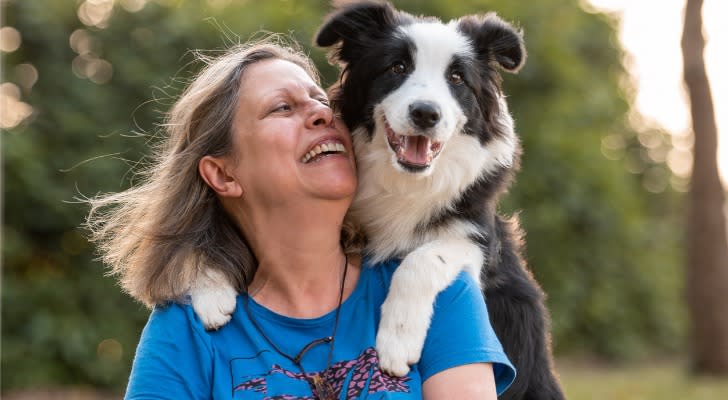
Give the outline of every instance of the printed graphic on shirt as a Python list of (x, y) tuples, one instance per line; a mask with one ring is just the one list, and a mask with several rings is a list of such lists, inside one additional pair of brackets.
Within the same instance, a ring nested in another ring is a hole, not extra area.
[(407, 383), (411, 378), (405, 377), (399, 378), (390, 376), (381, 372), (379, 368), (378, 357), (374, 348), (370, 347), (364, 350), (355, 360), (337, 362), (324, 371), (303, 373), (299, 371), (290, 371), (277, 364), (272, 365), (270, 369), (258, 374), (251, 374), (251, 371), (259, 370), (260, 364), (255, 360), (267, 350), (249, 358), (238, 358), (231, 361), (231, 371), (233, 379), (233, 398), (238, 399), (268, 399), (273, 400), (316, 399), (318, 395), (313, 384), (314, 376), (318, 375), (324, 380), (329, 383), (337, 399), (352, 399), (365, 398), (369, 395), (376, 393), (409, 393), (410, 389)]

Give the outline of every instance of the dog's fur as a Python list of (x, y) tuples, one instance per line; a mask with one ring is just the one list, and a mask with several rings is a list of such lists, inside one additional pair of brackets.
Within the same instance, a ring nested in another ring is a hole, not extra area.
[[(342, 5), (328, 17), (316, 36), (316, 45), (332, 48), (330, 59), (343, 68), (340, 80), (331, 90), (332, 103), (352, 132), (359, 174), (359, 188), (349, 214), (362, 226), (368, 239), (366, 251), (374, 262), (400, 256), (404, 259), (395, 273), (383, 307), (376, 345), (382, 369), (394, 375), (404, 375), (419, 359), (437, 295), (464, 269), (482, 284), (492, 325), (517, 371), (517, 378), (501, 399), (564, 399), (553, 369), (543, 292), (526, 268), (520, 253), (521, 235), (515, 218), (505, 219), (495, 213), (498, 199), (511, 183), (519, 164), (521, 150), (505, 100), (498, 69), (516, 73), (524, 63), (526, 54), (521, 33), (492, 13), (468, 16), (446, 23), (430, 17), (417, 17), (394, 9), (390, 4), (376, 1), (361, 1)], [(195, 310), (209, 329), (226, 324), (235, 306), (234, 291), (223, 275), (208, 271), (197, 279), (190, 292)]]
[(515, 218), (506, 220), (496, 214), (497, 198), (508, 188), (519, 165), (520, 149), (502, 89), (498, 68), (514, 73), (522, 66), (526, 56), (521, 33), (493, 14), (467, 16), (447, 23), (428, 17), (416, 17), (396, 10), (387, 3), (369, 1), (346, 4), (330, 14), (314, 39), (320, 47), (333, 47), (330, 58), (343, 68), (341, 79), (330, 93), (335, 106), (352, 132), (361, 184), (349, 213), (362, 225), (369, 241), (366, 249), (374, 261), (403, 256), (384, 305), (376, 344), (383, 370), (402, 376), (419, 358), (436, 296), (463, 268), (473, 274), (483, 286), (491, 321), (508, 355), (517, 368), (518, 378), (502, 398), (515, 399), (560, 399), (564, 397), (552, 369), (547, 316), (540, 287), (527, 270), (520, 254), (521, 236)]

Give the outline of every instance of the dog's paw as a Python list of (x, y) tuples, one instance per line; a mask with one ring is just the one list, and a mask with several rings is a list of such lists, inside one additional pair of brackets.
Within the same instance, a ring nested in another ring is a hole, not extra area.
[(380, 333), (377, 337), (376, 346), (378, 356), (380, 369), (384, 372), (392, 376), (401, 377), (405, 376), (409, 373), (411, 364), (415, 364), (419, 359), (419, 352), (412, 352), (402, 345), (396, 336), (391, 336), (387, 334)]
[(207, 330), (214, 330), (219, 328), (229, 322), (236, 307), (237, 290), (226, 280), (222, 274), (216, 271), (208, 271), (198, 279), (196, 283), (191, 287), (190, 292), (191, 300), (194, 311), (200, 319)]
[(401, 377), (407, 375), (411, 366), (419, 361), (423, 347), (432, 312), (431, 303), (418, 304), (416, 299), (408, 298), (399, 300), (389, 299), (382, 305), (382, 317), (376, 339), (376, 348), (379, 359), (380, 369), (389, 375)]

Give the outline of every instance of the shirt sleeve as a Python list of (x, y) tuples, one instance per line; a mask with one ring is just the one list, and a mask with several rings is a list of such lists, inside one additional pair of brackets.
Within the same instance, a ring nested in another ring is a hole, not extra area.
[(515, 369), (507, 357), (490, 323), (485, 302), (478, 286), (471, 276), (465, 272), (461, 272), (457, 278), (449, 287), (439, 294), (435, 302), (432, 322), (428, 331), (419, 366), (423, 382), (436, 373), (454, 367), (474, 363), (492, 363), (497, 393), (500, 394), (508, 388), (515, 378), (516, 373)]
[(125, 399), (207, 399), (211, 398), (212, 353), (209, 339), (199, 321), (192, 314), (192, 307), (176, 304), (155, 307), (142, 333), (136, 351)]

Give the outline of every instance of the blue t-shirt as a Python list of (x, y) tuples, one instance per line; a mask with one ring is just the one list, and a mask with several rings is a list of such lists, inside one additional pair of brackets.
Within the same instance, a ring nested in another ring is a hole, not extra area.
[(249, 300), (249, 309), (261, 329), (279, 349), (292, 357), (313, 341), (331, 335), (335, 318), (335, 311), (314, 319), (296, 319), (274, 313), (241, 294), (231, 321), (217, 331), (206, 331), (190, 305), (176, 303), (155, 307), (143, 331), (138, 345), (126, 394), (129, 399), (312, 399), (311, 379), (316, 372), (331, 382), (338, 399), (420, 399), (422, 383), (432, 375), (455, 366), (481, 362), (492, 362), (498, 394), (502, 393), (514, 380), (515, 370), (505, 354), (489, 322), (486, 307), (478, 287), (472, 278), (464, 272), (437, 297), (432, 321), (420, 360), (405, 378), (387, 376), (379, 370), (377, 354), (374, 349), (376, 333), (380, 318), (380, 310), (399, 260), (370, 266), (365, 258), (356, 288), (342, 305), (331, 364), (327, 370), (329, 343), (317, 344), (305, 353), (301, 361), (304, 371), (274, 350), (251, 323), (245, 308), (245, 302)]

